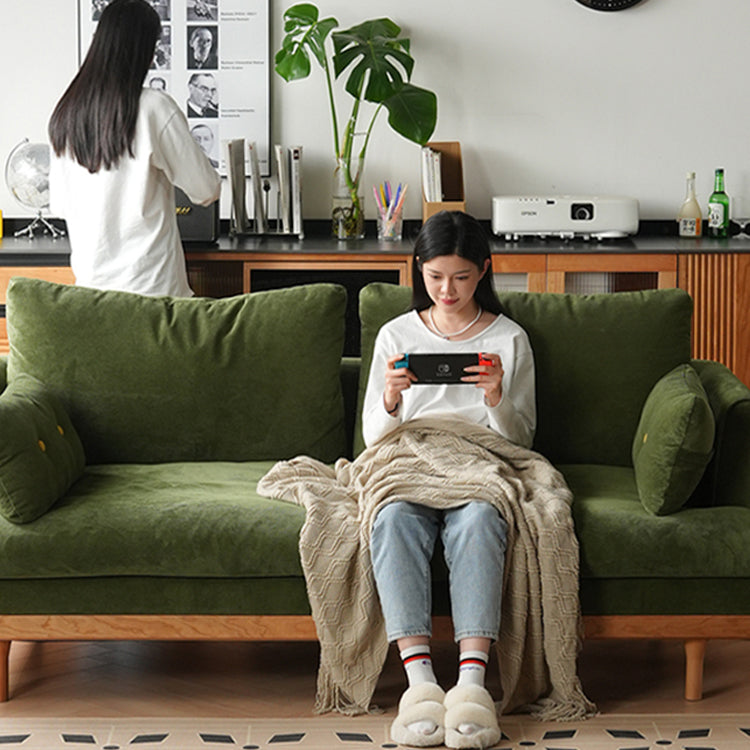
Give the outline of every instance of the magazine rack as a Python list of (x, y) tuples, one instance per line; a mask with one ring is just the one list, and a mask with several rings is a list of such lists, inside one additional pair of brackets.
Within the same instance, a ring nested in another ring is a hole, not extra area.
[(443, 200), (435, 202), (425, 200), (423, 191), (422, 218), (424, 223), (430, 216), (443, 210), (460, 211), (466, 210), (461, 149), (459, 141), (445, 141), (441, 142), (429, 142), (425, 145), (440, 155), (440, 171), (442, 186)]

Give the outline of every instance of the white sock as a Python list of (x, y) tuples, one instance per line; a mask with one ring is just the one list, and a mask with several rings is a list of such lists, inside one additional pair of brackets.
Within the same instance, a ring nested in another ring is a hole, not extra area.
[(417, 684), (428, 682), (438, 684), (433, 669), (431, 655), (431, 650), (429, 645), (420, 645), (406, 648), (400, 652), (400, 656), (405, 669), (408, 681), (410, 687)]
[[(434, 673), (432, 663), (430, 645), (407, 647), (400, 654), (410, 687), (425, 683), (438, 683)], [(434, 721), (427, 719), (414, 722), (408, 725), (408, 729), (416, 734), (421, 734), (427, 736), (434, 734), (438, 728)]]
[(484, 688), (486, 669), (489, 657), (487, 653), (480, 651), (465, 651), (460, 654), (459, 665), (458, 685), (466, 685), (473, 684)]

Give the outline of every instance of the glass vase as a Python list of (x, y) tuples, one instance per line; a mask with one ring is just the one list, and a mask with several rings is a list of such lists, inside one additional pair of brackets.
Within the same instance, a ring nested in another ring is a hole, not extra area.
[(333, 237), (341, 240), (356, 239), (362, 239), (365, 235), (364, 201), (363, 196), (359, 194), (359, 172), (356, 165), (348, 165), (343, 159), (339, 159), (334, 172), (332, 190), (332, 231)]

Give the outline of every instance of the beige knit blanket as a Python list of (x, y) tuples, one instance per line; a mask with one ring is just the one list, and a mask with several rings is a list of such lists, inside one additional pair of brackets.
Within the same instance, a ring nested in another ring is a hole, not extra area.
[(561, 474), (541, 455), (513, 444), (488, 429), (454, 417), (412, 419), (362, 453), (353, 463), (341, 458), (333, 468), (305, 456), (276, 464), (258, 484), (258, 493), (305, 506), (307, 517), (300, 536), (300, 554), (321, 649), (316, 710), (357, 714), (371, 710), (371, 701), (387, 652), (383, 621), (371, 568), (369, 538), (375, 515), (387, 503), (404, 500), (442, 509), (460, 506), (468, 500), (487, 501), (497, 508), (509, 525), (501, 625), (497, 649), (502, 689), (501, 712), (526, 709), (542, 720), (575, 720), (595, 714), (595, 708), (582, 692), (576, 669), (581, 634), (578, 589), (578, 548), (570, 512), (571, 494)]

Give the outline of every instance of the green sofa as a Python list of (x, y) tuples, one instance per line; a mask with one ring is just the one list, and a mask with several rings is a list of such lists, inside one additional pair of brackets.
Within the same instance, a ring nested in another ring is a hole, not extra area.
[[(0, 364), (0, 697), (8, 699), (8, 654), (13, 640), (180, 639), (283, 640), (316, 638), (296, 546), (305, 511), (298, 507), (257, 496), (255, 483), (276, 460), (306, 453), (327, 462), (361, 451), (359, 412), (375, 334), (382, 323), (409, 307), (409, 289), (374, 283), (361, 291), (362, 358), (342, 359), (346, 292), (339, 285), (311, 285), (218, 300), (150, 298), (16, 278), (9, 285), (7, 307), (10, 353)], [(581, 550), (581, 598), (587, 636), (606, 638), (677, 638), (687, 642), (686, 697), (700, 698), (703, 649), (708, 638), (750, 638), (750, 391), (720, 363), (690, 360), (691, 299), (679, 289), (589, 296), (519, 293), (500, 294), (505, 310), (529, 332), (537, 364), (538, 427), (535, 447), (562, 469), (575, 495), (573, 513)], [(435, 561), (435, 635), (449, 635), (445, 566)]]

